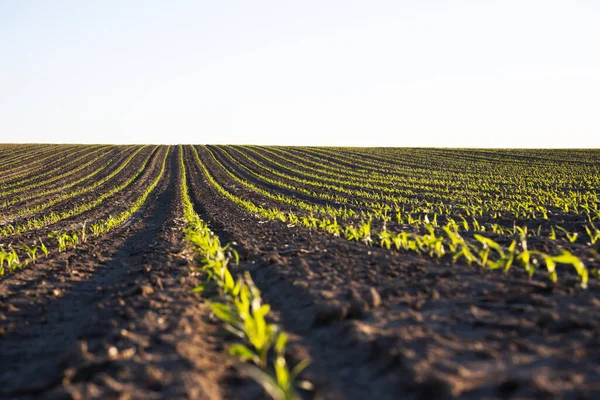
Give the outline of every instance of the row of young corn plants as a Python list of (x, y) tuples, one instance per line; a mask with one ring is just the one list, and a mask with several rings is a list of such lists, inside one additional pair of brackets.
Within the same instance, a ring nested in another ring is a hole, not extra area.
[(20, 151), (16, 154), (11, 154), (0, 162), (0, 169), (4, 178), (8, 177), (12, 172), (17, 172), (23, 168), (26, 168), (30, 165), (36, 163), (40, 158), (59, 151), (61, 146), (55, 145), (42, 146), (38, 145), (29, 148), (25, 151)]
[[(10, 211), (9, 215), (0, 216), (3, 224), (9, 223), (16, 219), (28, 216), (45, 210), (62, 201), (88, 193), (98, 188), (108, 182), (126, 168), (132, 161), (146, 146), (142, 146), (129, 155), (124, 161), (117, 165), (115, 169), (105, 176), (100, 179), (92, 181), (87, 185), (72, 191), (66, 191), (70, 188), (86, 181), (89, 181), (114, 163), (116, 156), (94, 170), (89, 174), (74, 181), (66, 184), (60, 187), (46, 190), (36, 193), (25, 194), (6, 203), (9, 205), (30, 201), (35, 198), (45, 198), (57, 193), (57, 196), (50, 198), (42, 203), (32, 206)], [(149, 159), (157, 147), (148, 156)]]
[(93, 221), (86, 221), (78, 227), (69, 230), (52, 232), (44, 239), (40, 238), (31, 244), (24, 244), (17, 246), (10, 245), (6, 247), (0, 245), (0, 275), (34, 264), (42, 257), (48, 257), (57, 252), (62, 252), (86, 242), (91, 238), (107, 234), (127, 221), (144, 206), (149, 196), (160, 182), (164, 175), (170, 150), (170, 146), (165, 153), (158, 175), (154, 179), (140, 194), (137, 198), (130, 203), (124, 211)]
[(0, 156), (0, 173), (4, 174), (5, 173), (16, 165), (23, 165), (28, 160), (37, 157), (41, 152), (56, 148), (56, 145), (45, 146), (35, 145), (23, 145), (13, 146), (3, 145), (0, 150), (2, 153)]
[(28, 219), (21, 223), (7, 224), (0, 227), (0, 238), (4, 238), (15, 235), (49, 226), (67, 218), (70, 218), (91, 210), (101, 205), (108, 199), (127, 188), (136, 181), (139, 176), (146, 170), (146, 167), (152, 158), (152, 153), (145, 160), (133, 175), (120, 184), (113, 187), (109, 190), (96, 197), (92, 200), (58, 212), (54, 211), (48, 213), (40, 216)]
[[(57, 181), (61, 182), (67, 180), (68, 177), (96, 163), (100, 160), (104, 159), (118, 153), (118, 148), (111, 148), (101, 147), (90, 152), (75, 158), (53, 170), (49, 171), (43, 175), (35, 176), (20, 181), (18, 185), (14, 185), (12, 190), (8, 187), (3, 187), (0, 193), (0, 199), (6, 199), (19, 193), (28, 192), (27, 194), (38, 188), (47, 186)], [(13, 199), (2, 201), (2, 208), (10, 205)], [(91, 159), (82, 163), (82, 160), (92, 157)], [(35, 181), (32, 183), (28, 182)]]
[(29, 164), (22, 165), (16, 168), (14, 173), (11, 175), (2, 174), (6, 178), (1, 180), (0, 183), (5, 190), (10, 190), (15, 187), (19, 186), (22, 182), (26, 182), (32, 179), (36, 179), (40, 177), (40, 172), (45, 173), (45, 171), (71, 159), (74, 154), (79, 154), (83, 152), (89, 152), (92, 148), (89, 146), (64, 146), (56, 150), (47, 152), (49, 154), (42, 158), (37, 158)]
[[(230, 192), (217, 182), (200, 158), (196, 149), (192, 147), (197, 162), (203, 170), (209, 182), (223, 195), (249, 211), (263, 217), (323, 231), (353, 241), (362, 242), (368, 245), (376, 245), (389, 249), (412, 252), (440, 259), (449, 259), (453, 262), (465, 262), (469, 264), (476, 264), (491, 270), (501, 269), (507, 272), (514, 265), (521, 265), (531, 278), (541, 264), (545, 266), (549, 277), (553, 282), (557, 281), (556, 264), (566, 264), (574, 268), (580, 278), (582, 287), (587, 287), (590, 272), (579, 258), (562, 247), (559, 254), (549, 254), (536, 250), (529, 250), (526, 232), (519, 235), (518, 239), (512, 239), (508, 245), (503, 245), (490, 238), (476, 233), (472, 238), (466, 238), (450, 223), (440, 227), (429, 221), (424, 223), (426, 233), (401, 231), (395, 232), (389, 231), (385, 225), (378, 231), (373, 230), (371, 220), (363, 221), (358, 224), (341, 222), (334, 216), (319, 217), (282, 210), (277, 207), (263, 207)], [(227, 174), (225, 167), (213, 156), (212, 160)], [(239, 178), (234, 180), (241, 184), (245, 182)], [(592, 270), (593, 274), (597, 275), (597, 270)]]
[(260, 292), (247, 272), (234, 278), (229, 266), (232, 261), (238, 261), (237, 254), (230, 244), (223, 246), (220, 242), (219, 237), (212, 232), (207, 223), (203, 221), (195, 211), (190, 198), (182, 149), (180, 149), (181, 192), (185, 224), (185, 240), (194, 260), (200, 263), (199, 268), (206, 276), (206, 283), (195, 288), (194, 292), (203, 292), (207, 286), (213, 285), (217, 287), (220, 295), (208, 303), (215, 316), (223, 322), (228, 331), (235, 335), (241, 342), (229, 346), (229, 354), (237, 360), (234, 365), (243, 372), (258, 382), (273, 399), (280, 400), (300, 399), (296, 387), (310, 389), (310, 384), (305, 381), (298, 381), (298, 375), (308, 365), (308, 361), (302, 361), (291, 369), (286, 358), (286, 350), (288, 335), (277, 325), (268, 321), (269, 305), (264, 303)]

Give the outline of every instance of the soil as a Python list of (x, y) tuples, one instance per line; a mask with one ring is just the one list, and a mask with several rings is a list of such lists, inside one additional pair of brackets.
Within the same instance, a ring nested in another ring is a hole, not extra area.
[[(516, 269), (508, 275), (368, 246), (282, 223), (256, 217), (221, 196), (208, 182), (188, 146), (184, 152), (190, 193), (195, 209), (224, 243), (233, 242), (242, 259), (233, 272), (249, 271), (273, 310), (271, 318), (292, 335), (289, 353), (292, 364), (308, 357), (313, 362), (302, 376), (315, 384), (315, 391), (302, 393), (303, 398), (348, 399), (551, 398), (591, 399), (600, 397), (600, 286), (595, 280), (583, 291), (576, 276), (562, 275), (558, 286), (541, 279), (530, 280)], [(225, 351), (232, 338), (211, 314), (202, 298), (191, 291), (203, 278), (193, 271), (182, 245), (182, 204), (179, 192), (179, 149), (172, 148), (164, 177), (138, 215), (103, 238), (91, 239), (76, 249), (57, 254), (0, 279), (0, 399), (86, 399), (90, 398), (177, 399), (265, 398), (263, 391), (232, 368)], [(217, 181), (229, 190), (268, 207), (276, 204), (264, 196), (249, 193), (220, 169), (203, 147), (197, 147), (201, 157)], [(158, 161), (152, 162), (138, 184), (132, 186), (125, 200), (132, 198), (156, 175)]]

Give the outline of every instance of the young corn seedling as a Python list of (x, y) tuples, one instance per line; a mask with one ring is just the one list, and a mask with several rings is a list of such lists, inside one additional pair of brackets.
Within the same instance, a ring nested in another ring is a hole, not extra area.
[(2, 250), (0, 250), (0, 276), (4, 275), (5, 272), (4, 267), (4, 262), (6, 259), (8, 254)]
[(566, 229), (559, 226), (556, 226), (556, 228), (562, 231), (566, 236), (570, 243), (574, 243), (577, 239), (578, 238), (578, 234), (577, 232), (573, 233), (568, 232)]
[(456, 263), (461, 257), (465, 259), (470, 266), (473, 263), (478, 261), (470, 246), (458, 232), (451, 229), (449, 224), (443, 228), (443, 229), (450, 240), (449, 248), (453, 254), (453, 262)]
[(7, 267), (11, 273), (13, 271), (17, 268), (20, 268), (22, 265), (19, 259), (18, 255), (14, 249), (11, 249), (10, 253), (7, 253), (6, 258)]
[(526, 236), (527, 231), (526, 229), (521, 231), (520, 238), (521, 252), (517, 255), (516, 259), (525, 269), (529, 276), (531, 278), (535, 272), (536, 268), (537, 261), (534, 256), (537, 253), (534, 251), (529, 251), (528, 248)]
[(97, 237), (98, 236), (102, 233), (102, 227), (100, 223), (95, 223), (91, 225), (90, 226), (90, 230), (93, 236)]
[(287, 344), (287, 335), (281, 331), (277, 336), (275, 343), (275, 351), (274, 374), (271, 374), (251, 364), (244, 364), (238, 365), (238, 368), (259, 383), (272, 398), (276, 400), (300, 400), (301, 398), (296, 391), (296, 387), (308, 390), (314, 390), (313, 385), (307, 381), (297, 381), (298, 376), (309, 364), (309, 360), (304, 360), (300, 362), (290, 371), (285, 358), (285, 351)]
[(369, 221), (365, 221), (361, 222), (361, 224), (359, 228), (359, 234), (361, 238), (361, 239), (366, 245), (370, 245), (372, 241), (371, 234), (371, 220), (367, 220)]
[(87, 235), (86, 224), (88, 222), (84, 222), (82, 225), (81, 231), (81, 235), (80, 235), (82, 244), (83, 243), (86, 243), (87, 239)]
[(47, 258), (48, 256), (48, 250), (46, 246), (42, 240), (40, 238), (40, 244), (39, 249), (43, 252), (45, 257)]
[(378, 238), (380, 246), (385, 248), (389, 250), (391, 247), (392, 242), (394, 235), (388, 231), (384, 228), (382, 231), (378, 233)]
[(31, 263), (35, 263), (37, 260), (37, 256), (36, 256), (38, 249), (38, 247), (34, 245), (33, 247), (26, 245), (25, 244), (22, 248), (26, 251), (27, 256), (28, 256)]
[(48, 235), (49, 238), (54, 238), (57, 240), (58, 250), (59, 252), (63, 252), (66, 250), (67, 246), (67, 234), (55, 232)]
[(587, 286), (589, 276), (589, 272), (582, 261), (577, 257), (568, 251), (561, 248), (561, 254), (557, 256), (553, 256), (552, 259), (555, 263), (560, 264), (564, 264), (573, 266), (576, 270), (581, 279), (581, 287), (585, 289)]
[(600, 230), (599, 230), (592, 224), (589, 225), (591, 226), (585, 226), (585, 229), (590, 239), (590, 244), (595, 244), (600, 238)]
[(553, 257), (549, 255), (544, 253), (540, 253), (539, 255), (541, 256), (544, 261), (545, 264), (548, 272), (548, 276), (550, 280), (554, 283), (557, 283), (556, 263), (553, 258)]
[(423, 250), (428, 253), (430, 257), (436, 256), (437, 258), (441, 258), (445, 253), (443, 238), (436, 236), (434, 228), (432, 224), (426, 224), (426, 228), (429, 233), (422, 236)]

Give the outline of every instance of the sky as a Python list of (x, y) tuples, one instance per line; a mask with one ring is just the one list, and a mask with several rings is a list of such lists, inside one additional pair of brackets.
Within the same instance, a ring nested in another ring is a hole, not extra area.
[(522, 0), (450, 1), (254, 0), (250, 1), (66, 0), (0, 0), (0, 142), (107, 143), (214, 143), (294, 145), (482, 147), (600, 147), (600, 2), (595, 0), (547, 1)]

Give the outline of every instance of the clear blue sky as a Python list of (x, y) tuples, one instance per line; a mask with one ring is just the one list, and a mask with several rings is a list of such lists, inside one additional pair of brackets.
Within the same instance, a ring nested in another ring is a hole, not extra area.
[(427, 146), (566, 147), (600, 147), (600, 2), (592, 0), (572, 1), (350, 1), (259, 1), (112, 1), (50, 1), (0, 0), (0, 142), (227, 143)]

